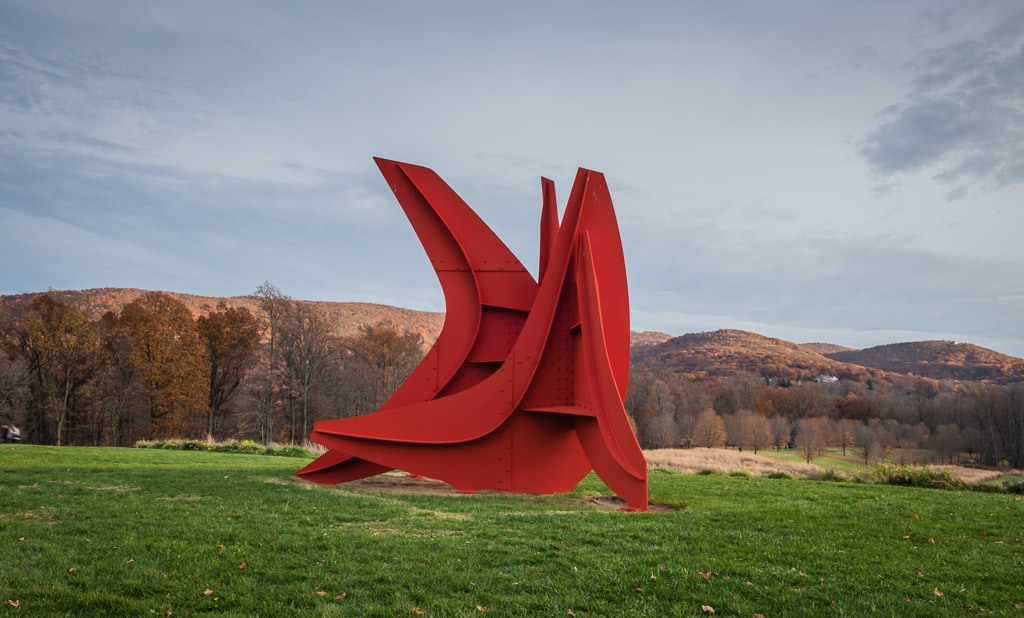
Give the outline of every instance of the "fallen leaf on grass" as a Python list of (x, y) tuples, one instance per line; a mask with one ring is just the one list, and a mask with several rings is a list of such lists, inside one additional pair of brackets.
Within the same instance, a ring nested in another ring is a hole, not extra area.
[(129, 559), (124, 562), (124, 564), (130, 564), (134, 562), (134, 559), (129, 558)]
[(347, 592), (342, 592), (340, 595), (336, 596), (334, 600), (341, 600), (347, 598)]
[(933, 590), (933, 594), (940, 597), (944, 595), (943, 594), (937, 587)]
[(238, 568), (243, 570), (247, 568), (247, 563), (243, 562), (238, 567)]
[(567, 615), (571, 617), (575, 617), (576, 616), (574, 612), (570, 609), (568, 610), (567, 611)]
[(326, 596), (327, 593), (324, 591), (317, 591), (316, 594), (320, 596)]
[(71, 568), (69, 568), (67, 572), (70, 575), (74, 575), (77, 573), (77, 569), (73, 567)]
[(718, 573), (717, 572), (713, 572), (709, 570), (710, 571), (704, 572), (698, 572), (699, 576), (704, 579), (709, 579), (713, 577), (718, 575)]
[(20, 607), (20, 600), (14, 600), (8, 599), (7, 604), (14, 608)]
[(413, 607), (412, 610), (415, 613), (419, 615), (426, 613), (426, 610), (421, 609), (417, 607)]
[(477, 611), (481, 612), (485, 612), (489, 611), (487, 607), (482, 607), (484, 606), (477, 605), (476, 607)]
[(204, 591), (204, 595), (208, 596), (212, 594), (214, 592), (210, 589), (205, 589)]
[(224, 551), (225, 549), (225, 545), (221, 544), (217, 546), (219, 551)]
[(715, 613), (715, 609), (711, 606), (703, 605), (701, 606), (702, 612), (702, 613), (710, 615)]
[(919, 578), (923, 578), (924, 576), (923, 572), (918, 569), (919, 570), (915, 570), (915, 575)]

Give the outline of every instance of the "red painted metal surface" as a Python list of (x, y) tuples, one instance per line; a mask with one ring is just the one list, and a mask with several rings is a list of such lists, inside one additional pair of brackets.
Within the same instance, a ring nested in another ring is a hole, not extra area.
[(570, 492), (591, 469), (634, 510), (648, 510), (646, 463), (623, 406), (629, 375), (629, 304), (622, 246), (608, 188), (602, 173), (579, 169), (562, 220), (558, 220), (554, 183), (542, 178), (539, 283), (467, 204), (432, 169), (378, 158), (376, 162), (422, 242), (444, 291), (447, 311), (443, 330), (420, 365), (380, 409), (366, 416), (317, 422), (310, 440), (328, 446), (328, 452), (298, 472), (301, 477), (322, 484), (338, 484), (395, 469), (441, 480), (466, 493), (486, 489), (526, 493)]

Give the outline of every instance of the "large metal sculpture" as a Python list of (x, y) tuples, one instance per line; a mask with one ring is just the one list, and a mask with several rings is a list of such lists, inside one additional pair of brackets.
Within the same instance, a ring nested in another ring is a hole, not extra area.
[(623, 251), (610, 196), (603, 174), (580, 168), (560, 224), (553, 181), (542, 179), (543, 200), (538, 283), (499, 238), (437, 174), (424, 167), (377, 158), (377, 164), (413, 226), (434, 267), (446, 299), (446, 317), (441, 333), (419, 366), (379, 410), (364, 416), (317, 422), (310, 439), (330, 449), (297, 474), (318, 484), (338, 484), (396, 469), (444, 481), (463, 493), (484, 489), (541, 494), (571, 491), (591, 469), (634, 510), (648, 510), (647, 465), (623, 407), (629, 372), (629, 311)]

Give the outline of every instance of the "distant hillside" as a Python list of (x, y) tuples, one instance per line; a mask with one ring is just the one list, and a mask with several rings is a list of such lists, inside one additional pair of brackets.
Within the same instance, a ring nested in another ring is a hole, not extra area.
[(839, 352), (855, 351), (855, 349), (835, 344), (818, 342), (812, 342), (808, 343), (798, 344), (803, 347), (811, 350), (819, 354), (826, 355)]
[(630, 342), (631, 348), (639, 348), (657, 345), (673, 338), (673, 336), (668, 334), (654, 331), (631, 331), (631, 338)]
[(928, 377), (935, 379), (948, 379), (968, 381), (989, 381), (997, 383), (1024, 382), (1024, 359), (1009, 356), (973, 344), (948, 341), (923, 341), (882, 345), (862, 350), (845, 350), (824, 354), (829, 358), (837, 361), (874, 367), (890, 372)]
[[(728, 329), (711, 332), (692, 333), (677, 337), (653, 331), (631, 332), (631, 354), (633, 362), (656, 362), (675, 372), (723, 379), (744, 372), (794, 379), (809, 379), (823, 374), (858, 381), (891, 377), (895, 374), (911, 374), (928, 378), (1001, 383), (1024, 382), (1024, 359), (1012, 357), (971, 344), (942, 341), (890, 344), (859, 350), (827, 343), (798, 344), (745, 331)], [(291, 301), (319, 307), (337, 321), (337, 335), (346, 336), (357, 334), (361, 325), (372, 325), (384, 320), (393, 321), (409, 332), (417, 332), (428, 345), (435, 340), (443, 325), (444, 313), (419, 311), (369, 303), (310, 301)], [(95, 320), (109, 311), (118, 311), (146, 291), (132, 288), (99, 288), (90, 290), (54, 292)], [(250, 296), (222, 298), (167, 292), (180, 300), (197, 316), (207, 314), (221, 301), (232, 307), (244, 306), (260, 317), (264, 316), (258, 297)], [(38, 293), (0, 296), (0, 307), (28, 303)]]
[(884, 376), (883, 371), (831, 359), (806, 346), (741, 330), (725, 330), (687, 334), (634, 352), (634, 361), (655, 361), (677, 372), (712, 377), (729, 377), (745, 371), (767, 376), (807, 379), (825, 375), (861, 381)]
[[(419, 311), (369, 303), (310, 301), (290, 301), (298, 303), (317, 306), (334, 318), (337, 325), (336, 335), (349, 336), (357, 334), (361, 325), (373, 325), (385, 319), (399, 324), (406, 331), (419, 333), (427, 343), (434, 342), (444, 322), (444, 313)], [(94, 320), (109, 311), (118, 311), (147, 291), (131, 288), (99, 288), (86, 290), (53, 292)], [(195, 316), (206, 315), (222, 301), (229, 307), (245, 307), (258, 316), (265, 316), (256, 296), (232, 297), (210, 297), (171, 292), (165, 293), (183, 302)], [(13, 305), (30, 302), (38, 293), (0, 296), (0, 305)]]
[[(426, 312), (370, 303), (313, 301), (291, 301), (321, 308), (336, 319), (338, 326), (337, 334), (341, 336), (355, 335), (361, 325), (378, 323), (383, 320), (389, 320), (401, 325), (403, 329), (420, 334), (426, 343), (432, 343), (437, 337), (443, 325), (445, 314), (440, 312)], [(109, 311), (118, 311), (147, 291), (133, 288), (97, 288), (85, 290), (53, 292), (94, 320)], [(172, 292), (164, 292), (184, 303), (195, 316), (206, 315), (222, 301), (229, 307), (245, 307), (258, 316), (265, 315), (256, 296), (226, 297), (212, 297)], [(672, 335), (651, 331), (635, 332), (631, 333), (631, 346), (646, 347), (671, 339)], [(13, 305), (29, 302), (40, 293), (29, 293), (17, 295), (0, 296), (0, 305)]]

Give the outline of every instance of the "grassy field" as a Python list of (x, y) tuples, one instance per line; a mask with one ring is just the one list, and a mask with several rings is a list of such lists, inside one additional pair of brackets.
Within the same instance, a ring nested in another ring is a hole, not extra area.
[(550, 496), (409, 494), (377, 490), (312, 486), (292, 479), (304, 460), (251, 455), (136, 449), (72, 448), (2, 445), (0, 457), (0, 614), (34, 616), (187, 616), (205, 613), (246, 616), (472, 616), (483, 615), (606, 616), (699, 616), (712, 607), (716, 616), (763, 616), (965, 615), (983, 610), (999, 615), (1024, 615), (1024, 503), (1019, 496), (814, 481), (651, 471), (650, 499), (677, 509), (632, 514), (594, 506), (594, 498), (610, 494), (592, 475), (572, 495)]
[[(822, 455), (814, 458), (811, 463), (819, 468), (830, 469), (850, 474), (859, 472), (866, 468), (861, 457), (854, 455), (853, 449), (848, 449), (845, 456), (840, 449), (827, 449)], [(781, 450), (767, 449), (758, 453), (761, 455), (782, 461), (802, 463), (806, 461), (798, 450)]]

